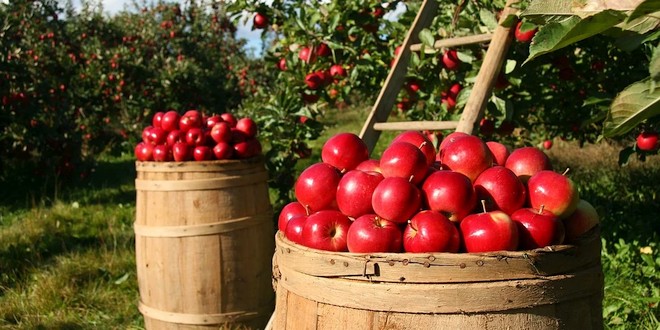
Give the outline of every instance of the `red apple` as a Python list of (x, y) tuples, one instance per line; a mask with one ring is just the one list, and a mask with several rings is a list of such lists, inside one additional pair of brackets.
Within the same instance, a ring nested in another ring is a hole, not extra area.
[[(440, 152), (443, 149), (447, 146), (451, 144), (461, 138), (467, 136), (469, 136), (469, 134), (462, 132), (461, 132), (456, 131), (449, 134), (443, 139), (442, 140), (438, 148)], [(439, 159), (439, 155), (438, 153), (438, 157)]]
[(333, 166), (343, 173), (353, 169), (359, 164), (369, 158), (369, 153), (366, 144), (356, 135), (352, 133), (339, 133), (328, 139), (323, 146), (321, 152), (321, 157), (323, 162)]
[(578, 203), (574, 212), (563, 220), (566, 234), (565, 241), (568, 243), (573, 243), (581, 236), (588, 232), (599, 224), (599, 216), (595, 208), (588, 202), (584, 200), (580, 200)]
[(335, 167), (325, 163), (317, 163), (310, 166), (303, 171), (298, 178), (295, 184), (295, 196), (298, 201), (312, 212), (328, 209), (336, 209), (336, 197), (337, 187), (341, 178), (340, 174)]
[(135, 155), (137, 160), (140, 161), (152, 161), (153, 159), (153, 150), (154, 146), (148, 143), (142, 142), (141, 142), (136, 145), (135, 150)]
[(543, 208), (562, 218), (569, 216), (575, 210), (580, 199), (577, 188), (571, 179), (565, 175), (549, 170), (543, 170), (535, 174), (529, 179), (528, 184), (529, 204), (532, 208), (539, 209)]
[(462, 85), (459, 83), (455, 83), (451, 85), (447, 93), (447, 95), (452, 97), (455, 98), (456, 98), (462, 89)]
[(233, 145), (234, 152), (233, 153), (237, 158), (241, 159), (245, 159), (256, 156), (261, 152), (261, 147), (260, 143), (257, 139), (253, 138), (249, 138), (242, 142), (237, 143)]
[(170, 145), (168, 146), (173, 146), (175, 143), (180, 142), (185, 142), (185, 136), (180, 130), (176, 129), (169, 132), (166, 139), (166, 144)]
[(340, 211), (349, 217), (356, 218), (366, 214), (374, 213), (372, 205), (372, 196), (375, 189), (383, 179), (383, 175), (377, 172), (365, 172), (357, 170), (351, 170), (343, 175), (337, 187), (336, 196), (337, 205)]
[(169, 132), (176, 129), (180, 129), (179, 128), (180, 115), (176, 112), (177, 111), (172, 110), (168, 111), (164, 114), (163, 115), (161, 119), (161, 128), (166, 131)]
[(381, 172), (385, 178), (392, 177), (399, 177), (410, 181), (414, 184), (418, 184), (422, 182), (426, 176), (428, 170), (427, 159), (419, 148), (407, 142), (393, 142), (384, 151), (380, 159), (380, 164)]
[(277, 68), (282, 71), (286, 71), (287, 69), (286, 58), (280, 58), (280, 59), (277, 63)]
[(648, 132), (646, 131), (639, 134), (636, 139), (636, 143), (637, 149), (645, 151), (653, 151), (659, 148), (658, 139), (659, 135), (658, 132)]
[(221, 117), (218, 115), (214, 115), (207, 117), (205, 120), (205, 128), (210, 130), (212, 127), (218, 123), (223, 121)]
[(448, 50), (443, 54), (442, 61), (446, 69), (451, 71), (452, 70), (457, 70), (460, 66), (461, 62), (458, 58), (458, 56), (456, 50), (451, 49), (449, 50)]
[(159, 162), (163, 162), (172, 161), (173, 159), (172, 150), (170, 146), (163, 144), (162, 145), (158, 145), (153, 147), (153, 160)]
[(418, 188), (406, 179), (398, 177), (385, 178), (378, 184), (372, 196), (372, 205), (375, 212), (380, 217), (399, 223), (404, 223), (420, 210), (421, 202), (421, 194)]
[(316, 90), (321, 88), (324, 84), (324, 78), (321, 76), (316, 72), (311, 72), (313, 73), (308, 73), (305, 77), (305, 83), (310, 90)]
[(522, 43), (527, 43), (531, 42), (536, 33), (538, 29), (536, 28), (524, 31), (521, 30), (521, 25), (524, 23), (521, 21), (519, 21), (516, 26), (515, 29), (515, 36), (516, 40)]
[(315, 55), (309, 47), (302, 47), (299, 52), (298, 55), (299, 59), (304, 62), (309, 63), (314, 61), (315, 59)]
[(510, 170), (502, 166), (494, 166), (483, 171), (474, 182), (475, 191), (479, 200), (485, 201), (488, 210), (500, 210), (509, 215), (524, 206), (526, 199), (526, 190), (524, 185), (518, 177)]
[(523, 147), (513, 150), (507, 159), (504, 166), (514, 172), (523, 182), (527, 182), (531, 176), (542, 170), (552, 170), (552, 165), (547, 155), (539, 149), (535, 147)]
[(224, 122), (227, 122), (230, 126), (232, 128), (236, 127), (237, 121), (236, 117), (233, 114), (229, 113), (224, 113), (220, 115)]
[(210, 135), (213, 140), (217, 143), (224, 142), (230, 142), (232, 138), (232, 133), (231, 128), (229, 123), (223, 121), (216, 124), (211, 128)]
[(152, 127), (148, 130), (147, 134), (148, 140), (151, 144), (156, 145), (165, 144), (167, 141), (168, 132), (159, 127)]
[(563, 244), (565, 233), (564, 226), (561, 220), (551, 212), (544, 210), (539, 210), (531, 208), (521, 208), (513, 213), (510, 218), (518, 225), (519, 239), (519, 248), (522, 250), (529, 250), (552, 245)]
[(331, 55), (332, 53), (330, 47), (325, 43), (320, 43), (316, 49), (316, 55), (322, 57), (327, 57)]
[(366, 214), (355, 219), (348, 230), (347, 239), (347, 243), (348, 251), (354, 253), (397, 253), (402, 251), (402, 232), (398, 225), (391, 221), (381, 218), (374, 214)]
[(493, 162), (493, 157), (487, 146), (482, 140), (475, 136), (465, 136), (458, 139), (454, 142), (444, 147), (440, 152), (440, 161), (443, 167), (464, 174), (473, 182), (483, 171), (492, 166)]
[(369, 171), (381, 173), (380, 166), (380, 161), (376, 159), (368, 159), (364, 161), (357, 165), (355, 169), (360, 171), (369, 172)]
[(177, 142), (171, 146), (174, 160), (178, 162), (191, 160), (192, 158), (192, 150), (191, 146), (184, 142)]
[(226, 142), (219, 142), (214, 146), (212, 151), (214, 155), (217, 160), (223, 160), (230, 159), (233, 157), (234, 151), (234, 147), (230, 144)]
[(425, 205), (431, 210), (440, 212), (453, 222), (459, 222), (466, 216), (472, 212), (476, 205), (476, 195), (472, 183), (469, 178), (460, 173), (446, 170), (440, 170), (429, 175), (425, 180), (422, 186), (422, 197)]
[(162, 118), (164, 114), (164, 112), (157, 112), (153, 115), (152, 120), (152, 126), (162, 128), (161, 126)]
[(454, 224), (449, 219), (439, 212), (428, 210), (424, 210), (413, 216), (403, 232), (403, 244), (405, 252), (416, 253), (443, 252), (449, 252), (453, 253), (458, 252), (460, 245), (460, 235), (458, 230)]
[(304, 244), (303, 229), (306, 223), (308, 216), (306, 215), (299, 215), (287, 220), (286, 227), (284, 231), (285, 237), (291, 241), (300, 244)]
[(508, 215), (501, 211), (491, 211), (489, 212), (477, 213), (469, 215), (460, 223), (460, 230), (466, 251), (470, 253), (477, 252), (504, 251), (513, 251), (517, 249), (519, 241), (517, 226)]
[(201, 129), (203, 125), (203, 120), (201, 114), (196, 110), (189, 110), (180, 118), (179, 123), (179, 129), (184, 132), (186, 132), (192, 128), (196, 128)]
[(302, 231), (303, 240), (303, 244), (308, 247), (321, 250), (339, 252), (343, 252), (347, 251), (347, 234), (351, 225), (351, 221), (347, 216), (336, 210), (322, 210), (308, 216)]
[(278, 217), (278, 229), (283, 232), (286, 230), (287, 224), (291, 219), (297, 216), (307, 216), (307, 211), (303, 205), (297, 201), (293, 201), (284, 206), (281, 211)]
[(481, 135), (485, 136), (489, 136), (493, 134), (495, 130), (495, 126), (494, 122), (490, 119), (484, 118), (481, 119), (479, 126), (479, 130)]
[(431, 166), (435, 160), (436, 154), (435, 148), (433, 144), (422, 132), (416, 131), (406, 131), (396, 136), (392, 141), (392, 143), (397, 142), (406, 142), (411, 144), (420, 149), (426, 158), (426, 162), (427, 166)]
[(241, 131), (245, 133), (248, 138), (251, 138), (256, 136), (257, 132), (257, 126), (255, 122), (250, 118), (245, 117), (247, 118), (242, 118), (238, 120), (236, 125), (236, 129)]
[(551, 140), (545, 140), (543, 143), (543, 148), (547, 150), (551, 149), (553, 145), (553, 141)]
[(247, 141), (248, 139), (247, 135), (242, 131), (239, 130), (234, 127), (231, 130), (231, 138), (230, 143), (235, 144)]
[(335, 64), (330, 67), (329, 72), (332, 77), (337, 78), (346, 77), (347, 75), (347, 73), (343, 66), (339, 64)]
[(505, 145), (501, 143), (494, 141), (487, 141), (486, 144), (491, 152), (493, 156), (494, 160), (494, 164), (501, 166), (505, 166), (506, 161), (510, 154), (509, 148)]
[(204, 132), (203, 132), (201, 128), (190, 128), (190, 129), (186, 131), (185, 136), (186, 143), (193, 147), (205, 145), (206, 143), (206, 136)]
[(262, 13), (256, 13), (253, 19), (253, 24), (254, 28), (259, 29), (263, 29), (267, 27), (269, 23), (269, 21), (268, 16)]
[(200, 145), (202, 146), (196, 146), (193, 150), (193, 158), (197, 161), (201, 161), (212, 160), (213, 158), (213, 154), (212, 149), (205, 145)]

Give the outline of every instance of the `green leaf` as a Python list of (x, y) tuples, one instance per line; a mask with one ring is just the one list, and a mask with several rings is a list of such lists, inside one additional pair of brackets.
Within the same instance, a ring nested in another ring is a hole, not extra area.
[(514, 60), (510, 59), (509, 59), (506, 61), (504, 74), (508, 74), (514, 71), (517, 64), (518, 63)]
[(483, 22), (485, 26), (492, 30), (494, 30), (497, 26), (498, 25), (497, 20), (494, 14), (491, 10), (487, 10), (486, 8), (482, 8), (479, 13), (480, 18), (481, 22)]
[(635, 32), (639, 34), (644, 34), (657, 29), (660, 24), (660, 12), (656, 12), (652, 15), (640, 17), (634, 20), (629, 20), (616, 26), (626, 31), (630, 31)]
[(422, 44), (428, 47), (432, 48), (435, 41), (435, 39), (432, 33), (429, 29), (425, 28), (419, 32), (419, 38)]
[(613, 101), (607, 117), (603, 125), (603, 136), (610, 137), (621, 135), (626, 133), (635, 127), (645, 119), (660, 115), (660, 88), (656, 88), (652, 90), (651, 78), (648, 78), (632, 84), (622, 91)]
[(634, 20), (638, 18), (660, 10), (660, 1), (654, 0), (645, 0), (637, 6), (629, 16), (627, 20), (629, 22)]
[(608, 10), (586, 18), (582, 19), (576, 16), (572, 16), (560, 22), (551, 22), (540, 27), (530, 46), (530, 54), (524, 64), (541, 55), (552, 52), (600, 33), (610, 28), (623, 21), (626, 16), (620, 12)]
[(533, 0), (525, 10), (521, 14), (522, 17), (529, 16), (536, 16), (569, 15), (573, 15), (572, 9), (574, 0), (556, 0), (552, 1), (542, 0)]
[(657, 81), (660, 80), (660, 46), (656, 46), (656, 47), (653, 54), (649, 64), (649, 70), (650, 76), (652, 79)]

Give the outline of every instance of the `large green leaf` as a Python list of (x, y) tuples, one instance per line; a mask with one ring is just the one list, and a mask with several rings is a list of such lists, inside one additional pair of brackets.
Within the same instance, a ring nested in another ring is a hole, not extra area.
[(627, 20), (632, 21), (638, 18), (660, 10), (660, 1), (656, 0), (645, 0), (637, 6), (629, 16)]
[(660, 80), (660, 46), (656, 46), (650, 62), (649, 65), (649, 69), (650, 77), (656, 81)]
[(627, 17), (624, 13), (613, 10), (606, 10), (592, 16), (582, 19), (576, 16), (571, 16), (564, 20), (557, 22), (551, 22), (541, 27), (535, 36), (530, 47), (530, 54), (525, 63), (541, 55), (552, 52), (600, 33), (622, 22)]
[(660, 88), (652, 88), (652, 80), (648, 78), (641, 81), (634, 83), (619, 93), (613, 101), (607, 117), (603, 125), (603, 136), (610, 137), (621, 135), (626, 133), (635, 127), (645, 119), (660, 115)]

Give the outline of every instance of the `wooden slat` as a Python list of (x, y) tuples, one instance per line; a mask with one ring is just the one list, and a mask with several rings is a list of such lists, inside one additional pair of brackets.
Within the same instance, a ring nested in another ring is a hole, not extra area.
[[(487, 33), (485, 34), (476, 35), (457, 37), (437, 40), (434, 42), (433, 49), (438, 50), (438, 49), (447, 48), (457, 47), (467, 45), (482, 43), (490, 42), (494, 34)], [(414, 52), (416, 51), (420, 51), (422, 47), (422, 44), (414, 44), (410, 46), (410, 50)]]
[[(476, 125), (483, 116), (485, 107), (491, 94), (492, 88), (495, 81), (507, 54), (508, 49), (512, 40), (511, 35), (511, 29), (499, 24), (494, 33), (481, 67), (476, 78), (475, 82), (459, 121), (456, 131), (472, 134), (476, 128)], [(507, 0), (506, 5), (501, 15), (501, 20), (505, 20), (509, 15), (517, 13), (516, 5), (520, 0)]]
[(368, 148), (369, 152), (372, 152), (377, 142), (381, 132), (374, 129), (374, 124), (380, 122), (386, 121), (392, 109), (391, 108), (405, 80), (407, 69), (411, 54), (410, 47), (413, 43), (419, 42), (418, 36), (420, 31), (430, 25), (437, 12), (438, 5), (435, 0), (424, 0), (414, 21), (411, 28), (405, 38), (399, 55), (395, 60), (393, 69), (389, 73), (377, 99), (360, 133), (360, 137), (364, 140)]
[(374, 123), (374, 130), (385, 131), (396, 131), (415, 130), (419, 131), (428, 130), (450, 130), (456, 129), (459, 121), (410, 121), (406, 122), (390, 122)]

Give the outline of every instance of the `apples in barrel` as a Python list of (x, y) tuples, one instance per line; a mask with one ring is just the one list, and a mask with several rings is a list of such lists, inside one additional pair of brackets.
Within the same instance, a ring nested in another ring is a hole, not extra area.
[[(541, 149), (533, 147), (510, 148), (500, 142), (483, 140), (478, 137), (459, 132), (448, 134), (436, 150), (424, 132), (406, 131), (396, 136), (380, 155), (370, 155), (365, 143), (354, 133), (339, 133), (329, 138), (323, 145), (321, 152), (322, 162), (315, 163), (302, 170), (294, 185), (295, 200), (284, 207), (278, 219), (278, 229), (291, 241), (311, 248), (339, 252), (370, 253), (474, 253), (525, 250), (575, 242), (598, 225), (598, 214), (588, 202), (580, 200), (577, 188), (567, 175), (554, 172), (549, 158)], [(249, 139), (248, 133), (234, 133), (234, 138)]]
[(261, 144), (257, 138), (258, 130), (256, 122), (249, 117), (237, 118), (231, 113), (205, 115), (198, 110), (192, 109), (180, 115), (177, 111), (157, 112), (153, 115), (150, 126), (145, 127), (142, 132), (142, 142), (135, 147), (135, 154), (137, 161), (174, 161), (178, 162), (189, 161), (201, 161), (251, 158), (262, 153)]

